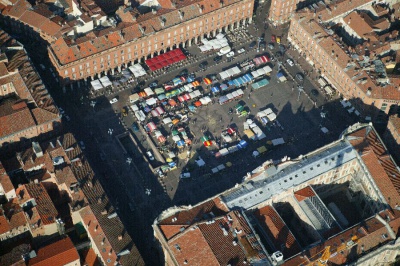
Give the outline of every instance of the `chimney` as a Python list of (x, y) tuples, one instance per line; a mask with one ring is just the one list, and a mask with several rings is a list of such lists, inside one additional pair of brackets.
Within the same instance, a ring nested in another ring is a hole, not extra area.
[(118, 240), (121, 241), (123, 237), (122, 237), (121, 233), (119, 236), (118, 234)]
[(156, 9), (152, 9), (152, 14), (155, 14), (153, 15), (157, 14), (157, 10)]
[(108, 213), (106, 209), (103, 209), (101, 212), (102, 215), (106, 215)]

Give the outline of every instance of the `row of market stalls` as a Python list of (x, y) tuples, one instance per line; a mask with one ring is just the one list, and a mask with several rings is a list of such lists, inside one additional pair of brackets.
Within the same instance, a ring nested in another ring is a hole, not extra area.
[(275, 113), (273, 112), (271, 108), (268, 108), (264, 110), (257, 113), (257, 117), (263, 125), (267, 125), (270, 121), (271, 122), (275, 121), (277, 117)]
[(112, 86), (112, 83), (107, 76), (104, 76), (99, 79), (98, 79), (91, 81), (91, 85), (93, 89), (94, 90), (96, 91), (109, 86)]
[(215, 157), (218, 158), (225, 156), (229, 154), (231, 154), (244, 149), (248, 146), (248, 144), (245, 140), (241, 140), (238, 144), (231, 146), (227, 148), (220, 149), (219, 151), (215, 153)]
[(129, 69), (134, 76), (135, 77), (137, 78), (143, 76), (147, 74), (145, 70), (142, 66), (141, 64), (136, 64), (134, 65), (129, 67)]
[(202, 39), (201, 41), (203, 45), (199, 46), (199, 48), (201, 51), (202, 52), (206, 52), (214, 50), (218, 50), (229, 45), (228, 42), (228, 41), (222, 33), (220, 33), (213, 39), (209, 40), (206, 38)]
[(220, 97), (219, 100), (219, 104), (221, 105), (232, 101), (239, 98), (243, 97), (244, 93), (242, 89), (237, 89), (239, 90), (236, 90), (231, 93), (229, 93), (225, 95)]
[(165, 53), (146, 60), (145, 62), (151, 71), (154, 71), (168, 66), (186, 59), (186, 57), (180, 48), (179, 48), (172, 50)]

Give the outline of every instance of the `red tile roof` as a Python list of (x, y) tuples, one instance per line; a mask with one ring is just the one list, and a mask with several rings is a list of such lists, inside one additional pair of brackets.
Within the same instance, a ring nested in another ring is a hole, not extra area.
[(37, 253), (37, 257), (29, 260), (27, 264), (29, 266), (63, 266), (78, 260), (79, 262), (79, 255), (77, 251), (69, 237), (67, 237), (54, 243), (43, 247), (38, 249)]
[(0, 173), (0, 184), (2, 187), (5, 193), (7, 193), (15, 189), (14, 188), (14, 187), (9, 176), (5, 173)]
[(85, 265), (88, 266), (100, 266), (100, 263), (96, 254), (92, 247), (88, 249), (83, 252), (83, 257)]
[(308, 186), (304, 188), (294, 192), (294, 195), (299, 202), (300, 202), (310, 197), (312, 197), (316, 195), (310, 186)]
[(35, 122), (29, 109), (25, 108), (7, 116), (0, 117), (0, 138), (4, 138), (5, 137), (28, 129), (36, 126)]
[[(301, 249), (293, 234), (289, 229), (276, 211), (272, 206), (266, 206), (256, 210), (254, 213), (266, 233), (274, 244), (276, 250), (282, 251), (284, 258), (288, 258), (300, 252)], [(282, 245), (284, 247), (282, 250)]]
[(389, 156), (387, 151), (383, 145), (375, 130), (371, 127), (366, 127), (350, 134), (349, 136), (356, 137), (356, 139), (348, 140), (360, 154), (367, 168), (379, 189), (382, 193), (389, 205), (393, 208), (400, 205), (400, 173), (395, 164)]
[(230, 264), (239, 265), (245, 265), (248, 261), (253, 260), (264, 259), (265, 255), (253, 232), (242, 215), (237, 211), (232, 211), (225, 216), (221, 216), (208, 220), (199, 222), (182, 231), (177, 235), (168, 241), (169, 250), (173, 254), (179, 265), (185, 264), (185, 260), (189, 265), (226, 265)]
[(21, 186), (17, 189), (16, 194), (22, 196), (21, 204), (25, 202), (30, 199), (35, 199), (37, 205), (36, 208), (41, 220), (44, 225), (54, 223), (58, 215), (58, 212), (55, 207), (49, 195), (45, 189), (42, 183), (32, 183), (26, 184)]
[(2, 215), (2, 211), (0, 209), (0, 235), (6, 233), (11, 229), (8, 222), (7, 218)]
[(220, 198), (216, 198), (205, 202), (192, 208), (186, 210), (182, 210), (169, 217), (164, 219), (158, 223), (162, 232), (163, 232), (166, 238), (168, 239), (175, 235), (179, 233), (182, 226), (187, 227), (192, 224), (199, 220), (204, 219), (203, 215), (208, 215), (212, 212), (216, 216), (222, 215), (228, 211), (227, 207), (223, 204)]

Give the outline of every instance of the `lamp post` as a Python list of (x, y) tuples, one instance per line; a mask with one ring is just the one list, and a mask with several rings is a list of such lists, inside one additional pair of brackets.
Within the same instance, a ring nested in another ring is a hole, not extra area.
[(97, 102), (96, 101), (92, 101), (91, 100), (90, 105), (93, 109), (94, 112), (96, 110), (94, 108)]
[(112, 138), (113, 130), (114, 129), (109, 128), (107, 133), (111, 136), (109, 137)]

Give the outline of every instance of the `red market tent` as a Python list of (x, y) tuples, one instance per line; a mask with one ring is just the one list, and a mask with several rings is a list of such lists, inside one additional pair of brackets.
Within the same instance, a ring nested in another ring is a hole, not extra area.
[(147, 124), (147, 126), (150, 131), (151, 132), (155, 130), (157, 128), (155, 124), (153, 123), (155, 122), (151, 122)]
[(182, 51), (182, 50), (178, 48), (176, 49), (175, 49), (160, 55), (153, 58), (147, 59), (145, 62), (148, 67), (153, 71), (157, 70), (175, 63), (183, 60), (187, 58), (186, 57)]
[(142, 91), (138, 93), (139, 97), (143, 98), (147, 97), (147, 94), (143, 91)]
[(199, 107), (203, 104), (199, 101), (197, 101), (193, 104), (197, 107)]
[(201, 84), (197, 81), (193, 81), (195, 82), (192, 82), (192, 85), (195, 87), (199, 86)]
[(178, 96), (178, 99), (180, 102), (184, 102), (185, 100), (184, 96)]
[(184, 96), (183, 94), (184, 99), (187, 101), (191, 99), (190, 95), (189, 94), (185, 94)]

